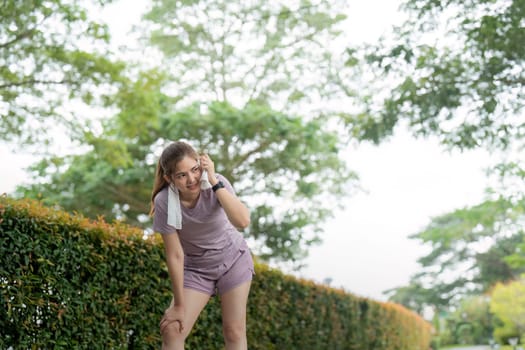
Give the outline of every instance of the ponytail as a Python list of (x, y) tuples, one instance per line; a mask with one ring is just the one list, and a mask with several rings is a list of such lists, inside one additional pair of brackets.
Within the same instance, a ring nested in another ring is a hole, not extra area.
[(161, 160), (159, 159), (156, 169), (154, 183), (151, 198), (150, 207), (150, 211), (149, 216), (153, 216), (155, 208), (154, 207), (154, 199), (157, 194), (166, 186), (168, 185), (168, 183), (164, 178), (164, 172), (161, 165)]

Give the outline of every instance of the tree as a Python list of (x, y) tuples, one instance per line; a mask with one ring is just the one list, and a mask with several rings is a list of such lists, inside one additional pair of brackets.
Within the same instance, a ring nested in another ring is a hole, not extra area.
[[(361, 59), (366, 59), (375, 75), (377, 89), (364, 98), (366, 114), (360, 115), (361, 119), (349, 118), (348, 123), (355, 133), (376, 141), (393, 132), (395, 125), (405, 121), (416, 135), (437, 135), (446, 146), (462, 148), (487, 147), (506, 148), (516, 142), (521, 145), (525, 129), (523, 115), (525, 84), (524, 60), (525, 56), (525, 31), (523, 27), (525, 4), (524, 0), (489, 0), (471, 1), (449, 0), (406, 0), (402, 7), (408, 16), (407, 21), (394, 30), (395, 35), (363, 50), (348, 49), (351, 56), (347, 65), (352, 66)], [(366, 129), (361, 129), (364, 118)]]
[[(463, 343), (472, 344), (487, 344), (491, 340), (493, 329), (493, 324), (492, 316), (489, 310), (490, 301), (490, 297), (486, 295), (466, 297), (460, 302), (458, 308), (447, 318), (447, 325), (452, 328), (452, 333), (456, 335), (456, 341), (452, 344), (459, 344)], [(461, 326), (467, 324), (469, 325), (467, 334), (461, 333)], [(461, 341), (468, 337), (470, 341)]]
[[(328, 102), (333, 101), (340, 103), (342, 98), (352, 94), (342, 83), (338, 75), (345, 65), (331, 44), (341, 35), (341, 25), (346, 16), (342, 12), (346, 6), (343, 1), (331, 0), (289, 2), (285, 1), (253, 1), (249, 2), (218, 0), (178, 1), (154, 0), (152, 8), (144, 17), (146, 21), (145, 30), (151, 33), (151, 44), (162, 52), (162, 64), (171, 74), (167, 91), (181, 98), (179, 105), (186, 105), (196, 101), (225, 101), (239, 108), (253, 101), (260, 101), (281, 112), (297, 114), (310, 119), (320, 115), (326, 118)], [(305, 113), (307, 104), (317, 104), (316, 111), (309, 115)], [(320, 110), (318, 104), (324, 104)]]
[(525, 261), (522, 254), (525, 249), (525, 235), (523, 228), (525, 205), (525, 192), (523, 186), (524, 172), (521, 163), (517, 162), (503, 162), (493, 167), (489, 174), (494, 177), (493, 186), (487, 190), (487, 199), (480, 204), (454, 211), (432, 219), (425, 230), (410, 236), (431, 248), (430, 253), (420, 258), (421, 271), (412, 276), (409, 284), (385, 292), (390, 300), (398, 302), (414, 310), (420, 310), (430, 306), (437, 312), (452, 310), (471, 296), (487, 294), (496, 283), (508, 283), (517, 279), (525, 270)]
[(407, 295), (408, 300), (403, 300), (403, 304), (410, 308), (417, 304), (419, 309), (428, 306), (443, 310), (455, 306), (463, 298), (470, 295), (478, 295), (488, 291), (495, 283), (512, 281), (525, 271), (525, 266), (511, 266), (508, 261), (510, 256), (519, 253), (516, 248), (525, 238), (521, 223), (525, 206), (523, 200), (517, 203), (504, 198), (494, 200), (488, 200), (481, 204), (455, 211), (433, 219), (426, 229), (409, 237), (418, 240), (423, 244), (431, 247), (430, 253), (419, 259), (422, 271), (412, 276), (409, 286), (395, 289), (389, 292), (394, 300), (405, 294), (405, 289), (413, 290), (417, 286), (414, 295)]
[(416, 282), (409, 285), (391, 289), (384, 292), (385, 294), (389, 296), (388, 300), (402, 305), (408, 308), (419, 314), (423, 314), (425, 306), (429, 304), (428, 291), (422, 286)]
[[(96, 103), (103, 105), (107, 104), (106, 96), (113, 92), (110, 86), (122, 82), (121, 72), (124, 66), (121, 62), (112, 59), (103, 48), (107, 48), (109, 37), (107, 26), (90, 19), (88, 7), (97, 3), (103, 5), (111, 1), (100, 0), (88, 2), (76, 0), (52, 0), (48, 1), (6, 0), (0, 6), (0, 141), (14, 142), (19, 145), (28, 144), (37, 144), (39, 149), (51, 142), (56, 133), (65, 133), (70, 130), (77, 130), (85, 128), (86, 115), (79, 110)], [(94, 113), (88, 116), (95, 122)]]
[[(513, 203), (523, 203), (525, 196), (525, 168), (523, 162), (518, 161), (500, 163), (494, 168), (494, 172), (499, 176), (501, 184), (500, 188), (495, 190), (506, 197)], [(525, 269), (525, 257), (523, 253), (525, 250), (525, 239), (521, 242), (517, 242), (514, 252), (515, 253), (505, 258), (505, 262), (515, 269)], [(523, 222), (523, 214), (520, 218), (522, 224)]]
[(515, 336), (521, 336), (525, 334), (525, 282), (521, 279), (506, 284), (498, 283), (491, 292), (490, 310), (498, 319), (503, 324), (495, 329), (495, 337), (499, 338)]

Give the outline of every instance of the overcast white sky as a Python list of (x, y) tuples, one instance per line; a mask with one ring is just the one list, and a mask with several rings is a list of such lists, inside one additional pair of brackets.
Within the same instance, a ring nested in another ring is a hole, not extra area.
[[(401, 129), (395, 137), (379, 146), (362, 145), (348, 152), (349, 166), (360, 175), (362, 186), (369, 192), (359, 194), (346, 201), (346, 209), (327, 225), (327, 231), (322, 245), (312, 248), (305, 268), (298, 276), (320, 282), (327, 278), (332, 278), (331, 286), (344, 288), (348, 292), (378, 300), (386, 300), (381, 291), (406, 284), (412, 274), (418, 271), (417, 259), (428, 251), (407, 236), (419, 231), (434, 217), (464, 206), (481, 202), (487, 182), (482, 170), (491, 162), (488, 153), (481, 151), (449, 154), (433, 140), (415, 140)], [(350, 4), (350, 37), (357, 41), (373, 40), (390, 28), (391, 24), (399, 19), (397, 11), (400, 0), (352, 0)], [(17, 154), (3, 145), (0, 149), (0, 193), (10, 193), (17, 184), (24, 182), (27, 176), (22, 169), (33, 161), (30, 156)], [(120, 0), (106, 13), (112, 21), (118, 41), (124, 39), (131, 23), (138, 20), (145, 0), (131, 2)]]
[(328, 277), (333, 278), (332, 287), (342, 287), (349, 292), (379, 300), (385, 300), (384, 290), (407, 284), (411, 275), (419, 271), (417, 259), (430, 251), (408, 236), (418, 232), (426, 226), (432, 218), (465, 206), (481, 203), (487, 182), (483, 171), (490, 161), (489, 155), (482, 151), (448, 154), (433, 140), (415, 140), (406, 133), (400, 132), (394, 138), (378, 147), (363, 145), (349, 154), (350, 166), (360, 174), (362, 184), (368, 191), (347, 200), (347, 206), (329, 225), (323, 244), (312, 249), (308, 261), (309, 265), (300, 276), (320, 281)]

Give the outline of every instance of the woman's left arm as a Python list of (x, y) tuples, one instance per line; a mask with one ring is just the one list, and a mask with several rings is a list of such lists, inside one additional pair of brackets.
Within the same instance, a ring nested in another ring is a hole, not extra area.
[[(231, 193), (225, 188), (218, 188), (215, 193), (229, 220), (233, 225), (239, 229), (243, 229), (247, 227), (250, 223), (250, 214), (248, 209), (245, 204), (240, 201), (238, 197)], [(212, 186), (219, 182), (216, 178), (214, 183), (210, 182)]]
[[(220, 188), (215, 191), (215, 193), (229, 220), (237, 229), (245, 229), (250, 223), (250, 213), (245, 204), (241, 202), (239, 198), (234, 194), (230, 192), (225, 188)], [(211, 185), (214, 186), (219, 182), (215, 174), (214, 163), (206, 153), (200, 156), (200, 162), (203, 169), (207, 171), (208, 175), (208, 179)]]

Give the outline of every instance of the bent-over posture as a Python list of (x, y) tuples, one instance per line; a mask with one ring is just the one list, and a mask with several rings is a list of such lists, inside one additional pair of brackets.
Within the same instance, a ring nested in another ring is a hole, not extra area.
[(153, 229), (162, 235), (166, 253), (166, 260), (173, 292), (173, 300), (161, 319), (160, 326), (163, 342), (162, 349), (184, 349), (184, 342), (210, 297), (216, 294), (220, 296), (224, 340), (227, 350), (247, 349), (246, 326), (246, 307), (252, 278), (254, 274), (253, 261), (247, 244), (239, 230), (247, 227), (250, 222), (249, 210), (237, 197), (229, 181), (224, 176), (215, 173), (214, 163), (207, 154), (200, 155), (187, 143), (179, 141), (172, 143), (163, 150), (157, 165), (151, 204), (151, 214), (153, 218)]

